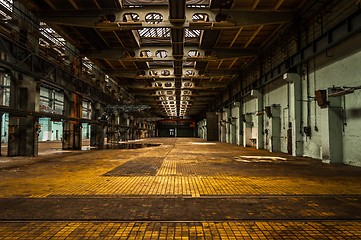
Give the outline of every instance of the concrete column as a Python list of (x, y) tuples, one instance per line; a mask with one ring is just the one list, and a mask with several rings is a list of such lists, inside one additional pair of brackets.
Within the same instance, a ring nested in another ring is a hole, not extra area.
[(122, 135), (122, 140), (127, 141), (130, 139), (131, 130), (130, 127), (130, 120), (128, 115), (129, 114), (123, 113), (123, 125), (126, 126), (123, 130)]
[(155, 123), (153, 122), (149, 122), (148, 125), (148, 137), (153, 138), (151, 137), (155, 137)]
[(270, 131), (269, 135), (270, 143), (270, 152), (281, 152), (281, 106), (277, 104), (273, 104), (270, 108), (271, 112), (270, 119)]
[[(97, 124), (95, 125), (91, 125), (90, 145), (91, 146), (97, 147), (101, 147), (101, 149), (104, 145), (104, 124)], [(101, 119), (103, 118), (101, 117), (105, 118), (105, 115), (103, 116), (104, 110), (100, 103), (92, 103), (92, 109), (91, 116), (92, 120), (97, 120), (102, 122), (105, 121), (106, 123), (106, 119)]]
[(292, 156), (303, 156), (303, 146), (302, 125), (301, 127), (302, 122), (301, 118), (302, 118), (301, 112), (302, 110), (301, 93), (302, 95), (301, 82), (301, 78), (298, 74), (292, 73), (287, 73), (282, 77), (288, 82), (289, 92), (289, 103), (290, 119), (292, 130)]
[(225, 113), (223, 112), (221, 112), (219, 116), (220, 122), (219, 120), (220, 126), (220, 134), (219, 139), (220, 137), (220, 142), (225, 142), (226, 140), (226, 126)]
[(128, 116), (127, 119), (127, 126), (129, 126), (128, 140), (134, 140), (134, 125), (133, 118), (132, 116)]
[(107, 135), (107, 141), (108, 143), (112, 143), (116, 141), (116, 131), (115, 127), (116, 119), (116, 115), (113, 113), (111, 113), (108, 120)]
[[(81, 123), (74, 121), (70, 121), (68, 120), (63, 123), (63, 143), (62, 147), (65, 151), (66, 149), (73, 150), (81, 150), (81, 142), (82, 138)], [(82, 109), (82, 97), (78, 95), (73, 93), (64, 94), (64, 112), (67, 116), (81, 119)]]
[(119, 126), (120, 124), (121, 126), (122, 114), (119, 109), (117, 112), (116, 110), (116, 115), (115, 119), (116, 118), (115, 122), (118, 126), (116, 129), (116, 141), (119, 142), (121, 141), (121, 128)]
[(248, 147), (253, 146), (253, 144), (251, 140), (252, 136), (252, 129), (254, 124), (253, 123), (252, 118), (252, 114), (251, 113), (247, 113), (242, 116), (244, 116), (242, 120), (243, 120), (243, 145), (244, 147)]
[(225, 126), (224, 131), (225, 129), (225, 136), (224, 140), (226, 143), (230, 143), (231, 137), (231, 109), (229, 108), (224, 108), (223, 111), (223, 118)]
[(233, 105), (231, 115), (232, 119), (231, 132), (232, 132), (231, 143), (234, 144), (241, 145), (242, 143), (243, 137), (241, 134), (242, 124), (241, 114), (241, 106), (240, 102), (234, 102)]
[[(344, 125), (343, 112), (344, 110), (342, 106), (342, 95), (337, 97), (328, 97), (328, 106), (321, 109), (321, 116), (322, 122), (321, 126), (322, 136), (322, 160), (327, 163), (343, 163), (343, 123)], [(327, 90), (328, 93), (332, 90)]]
[[(208, 120), (204, 119), (198, 123), (198, 137), (202, 138), (203, 139), (207, 139), (207, 121)], [(216, 122), (217, 124), (217, 121)]]
[[(257, 133), (256, 148), (259, 149), (263, 149), (264, 147), (264, 141), (263, 134), (264, 129), (263, 122), (263, 114), (256, 114), (257, 118), (256, 119), (255, 125), (257, 129)], [(262, 113), (263, 111), (263, 96), (260, 92), (256, 90), (252, 90), (251, 93), (251, 95), (252, 97), (257, 99), (256, 105), (257, 104), (256, 108), (258, 113)]]
[[(9, 117), (8, 151), (8, 156), (38, 156), (38, 118), (31, 116), (18, 116), (10, 112)], [(27, 111), (34, 111), (39, 109), (40, 93), (40, 85), (30, 77), (24, 76), (21, 74), (16, 74), (11, 81), (10, 90), (10, 107)]]
[(206, 115), (206, 140), (209, 141), (218, 141), (219, 139), (219, 117), (216, 112), (207, 112)]
[(203, 140), (204, 138), (204, 130), (203, 132), (204, 128), (203, 130), (204, 124), (204, 120), (203, 120), (199, 122), (198, 122), (197, 126), (198, 132), (198, 137), (202, 138)]

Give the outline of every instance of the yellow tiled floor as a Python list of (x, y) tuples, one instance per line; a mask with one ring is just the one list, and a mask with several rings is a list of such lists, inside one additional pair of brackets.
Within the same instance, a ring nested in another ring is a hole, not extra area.
[(237, 240), (246, 239), (335, 239), (352, 240), (361, 239), (360, 222), (339, 222), (335, 221), (331, 222), (230, 222), (225, 222), (130, 222), (37, 222), (15, 223), (2, 223), (0, 226), (0, 239), (165, 239), (233, 239)]
[[(294, 158), (284, 154), (277, 154), (221, 143), (209, 145), (201, 139), (151, 139), (147, 142), (161, 142), (161, 146), (141, 149), (88, 151), (69, 153), (55, 153), (44, 159), (9, 168), (0, 169), (0, 197), (4, 200), (17, 198), (42, 199), (49, 201), (54, 197), (69, 198), (122, 198), (126, 197), (157, 198), (204, 198), (227, 199), (232, 197), (253, 196), (301, 196), (305, 195), (328, 196), (356, 196), (355, 212), (360, 212), (359, 203), (361, 192), (361, 169), (348, 166), (331, 166), (312, 159)], [(280, 221), (256, 219), (252, 221), (213, 221), (209, 219), (196, 221), (156, 221), (122, 222), (122, 219), (94, 222), (85, 222), (80, 219), (47, 222), (42, 220), (24, 219), (20, 221), (8, 221), (8, 214), (0, 224), (0, 239), (361, 239), (361, 219), (352, 219), (348, 221), (331, 221), (326, 218), (334, 216), (326, 210), (322, 212), (312, 212), (318, 203), (310, 203), (310, 208), (305, 211), (304, 216), (324, 216), (326, 220), (308, 221)]]

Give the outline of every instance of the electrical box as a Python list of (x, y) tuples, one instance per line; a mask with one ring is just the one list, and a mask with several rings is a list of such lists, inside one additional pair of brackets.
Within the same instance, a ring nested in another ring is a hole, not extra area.
[(316, 91), (315, 92), (315, 98), (318, 104), (321, 108), (326, 108), (328, 106), (327, 91), (325, 90), (318, 90)]

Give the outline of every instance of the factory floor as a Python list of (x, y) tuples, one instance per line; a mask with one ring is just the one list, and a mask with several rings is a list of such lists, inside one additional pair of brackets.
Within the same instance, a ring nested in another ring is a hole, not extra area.
[[(37, 158), (14, 158), (0, 157), (0, 239), (266, 239), (361, 239), (361, 168), (342, 165), (330, 165), (314, 159), (292, 157), (288, 155), (215, 142), (208, 142), (195, 138), (155, 138), (123, 144), (120, 148), (98, 150), (62, 151), (59, 142), (40, 143), (41, 152)], [(124, 149), (124, 145), (128, 145), (130, 149)]]

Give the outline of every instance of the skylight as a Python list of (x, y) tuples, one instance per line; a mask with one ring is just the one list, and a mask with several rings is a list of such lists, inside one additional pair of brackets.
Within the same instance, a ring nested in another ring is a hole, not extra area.
[(188, 38), (196, 38), (200, 36), (201, 32), (201, 30), (191, 30), (186, 28), (185, 31), (185, 37)]
[[(11, 13), (13, 10), (13, 1), (11, 0), (0, 0), (0, 4), (6, 9), (10, 11)], [(0, 10), (0, 16), (1, 16), (5, 19), (11, 19), (11, 16), (10, 16), (6, 13), (5, 12)]]
[(150, 13), (145, 16), (145, 21), (150, 24), (158, 24), (163, 21), (163, 16), (161, 14), (157, 13)]
[(45, 42), (50, 43), (47, 41), (50, 41), (57, 46), (62, 47), (66, 46), (65, 45), (65, 41), (63, 37), (61, 36), (51, 28), (45, 23), (44, 22), (40, 22), (40, 29), (39, 27), (40, 32), (45, 38), (46, 39), (41, 39), (41, 38), (38, 40), (42, 40)]
[(13, 5), (13, 0), (0, 0), (0, 4), (2, 5), (8, 10), (12, 11)]
[[(168, 0), (122, 0), (122, 5), (125, 6), (129, 7), (130, 6), (149, 5), (168, 5)], [(187, 0), (186, 3), (189, 6), (196, 7), (194, 6), (201, 7), (209, 5), (210, 0)]]
[(149, 38), (170, 38), (170, 28), (142, 28), (144, 29), (138, 30), (140, 37)]

